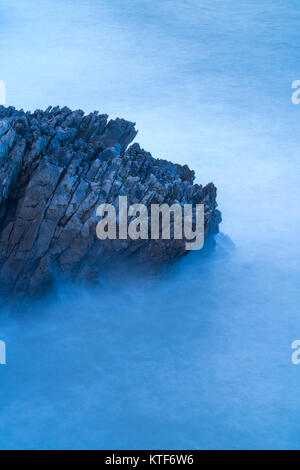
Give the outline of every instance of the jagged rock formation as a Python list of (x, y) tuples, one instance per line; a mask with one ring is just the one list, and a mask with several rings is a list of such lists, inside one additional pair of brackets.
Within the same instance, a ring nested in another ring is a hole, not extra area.
[(137, 134), (133, 123), (120, 119), (108, 121), (108, 116), (95, 112), (85, 116), (83, 110), (73, 111), (67, 108), (49, 108), (45, 111), (25, 112), (11, 108), (0, 107), (0, 283), (2, 292), (24, 295), (44, 292), (58, 279), (95, 280), (108, 262), (119, 257), (134, 256), (142, 262), (165, 263), (185, 253), (184, 240), (110, 240), (100, 241), (96, 236), (96, 208), (103, 202), (116, 203), (119, 195), (127, 195), (129, 204), (140, 202), (148, 206), (152, 203), (205, 203), (205, 232), (207, 237), (218, 232), (220, 213), (216, 208), (216, 189), (212, 183), (204, 187), (194, 184), (194, 172), (187, 167), (154, 158), (137, 144), (127, 147)]

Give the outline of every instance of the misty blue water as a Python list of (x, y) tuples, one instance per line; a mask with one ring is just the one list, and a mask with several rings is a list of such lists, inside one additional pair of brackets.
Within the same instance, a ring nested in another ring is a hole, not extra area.
[(299, 282), (299, 201), (299, 138), (300, 107), (291, 104), (292, 82), (300, 78), (300, 7), (297, 1), (257, 0), (212, 0), (109, 0), (40, 0), (38, 8), (32, 0), (1, 1), (0, 8), (0, 79), (7, 83), (7, 104), (31, 110), (57, 104), (91, 111), (95, 109), (135, 121), (139, 130), (137, 141), (154, 155), (188, 165), (196, 170), (198, 183), (214, 182), (218, 188), (218, 202), (223, 215), (221, 230), (232, 239), (234, 247), (220, 235), (215, 254), (205, 259), (198, 253), (189, 255), (157, 283), (131, 278), (124, 284), (113, 278), (92, 290), (62, 287), (59, 299), (31, 305), (26, 314), (7, 309), (0, 315), (0, 339), (7, 343), (7, 365), (0, 367), (0, 448), (97, 448), (266, 449), (298, 449), (300, 444), (300, 368), (291, 363), (291, 343), (300, 337)]

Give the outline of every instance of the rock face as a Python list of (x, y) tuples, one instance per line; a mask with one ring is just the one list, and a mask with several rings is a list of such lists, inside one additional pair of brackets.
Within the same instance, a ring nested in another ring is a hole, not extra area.
[(218, 232), (220, 213), (216, 208), (216, 187), (211, 183), (204, 187), (194, 184), (194, 172), (187, 167), (154, 158), (135, 143), (127, 149), (137, 133), (133, 123), (120, 119), (108, 121), (108, 116), (95, 112), (85, 116), (83, 111), (48, 107), (46, 111), (25, 112), (0, 106), (0, 284), (2, 293), (28, 295), (46, 292), (58, 280), (96, 280), (101, 272), (110, 261), (130, 257), (145, 263), (161, 265), (186, 253), (184, 240), (99, 240), (96, 235), (96, 209), (102, 202), (117, 204), (119, 195), (127, 195), (129, 204), (140, 202), (148, 206), (152, 203), (205, 203), (205, 233), (207, 239)]

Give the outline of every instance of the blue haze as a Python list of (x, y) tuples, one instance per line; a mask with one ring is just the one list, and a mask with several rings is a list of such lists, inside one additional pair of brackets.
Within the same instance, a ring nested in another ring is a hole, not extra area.
[(196, 171), (198, 183), (214, 182), (218, 188), (218, 202), (223, 215), (221, 230), (233, 240), (236, 249), (229, 249), (221, 236), (216, 254), (203, 262), (199, 254), (192, 254), (181, 261), (173, 272), (155, 286), (134, 278), (121, 286), (114, 280), (92, 291), (69, 288), (61, 291), (60, 299), (33, 306), (23, 315), (7, 310), (0, 315), (0, 339), (7, 342), (7, 366), (0, 366), (0, 448), (106, 448), (255, 449), (272, 448), (298, 449), (300, 444), (300, 368), (291, 363), (291, 342), (300, 338), (299, 259), (300, 199), (299, 178), (300, 108), (291, 103), (291, 82), (300, 78), (300, 7), (298, 1), (260, 0), (151, 0), (39, 0), (2, 0), (0, 4), (0, 78), (7, 84), (7, 103), (28, 110), (58, 104), (91, 111), (95, 109), (135, 121), (139, 130), (137, 141), (154, 155), (188, 165)]

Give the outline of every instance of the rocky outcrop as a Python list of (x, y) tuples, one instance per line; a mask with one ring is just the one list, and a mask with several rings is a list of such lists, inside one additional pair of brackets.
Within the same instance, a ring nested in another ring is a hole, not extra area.
[(73, 279), (96, 280), (109, 261), (130, 257), (145, 263), (161, 265), (185, 253), (184, 240), (99, 240), (96, 235), (96, 208), (105, 201), (117, 205), (118, 195), (127, 195), (129, 204), (141, 202), (148, 206), (152, 203), (205, 203), (205, 231), (207, 239), (218, 231), (220, 213), (216, 208), (216, 188), (212, 183), (203, 187), (194, 183), (194, 173), (186, 165), (182, 166), (154, 158), (135, 143), (127, 149), (137, 133), (133, 123), (120, 119), (108, 121), (108, 116), (95, 112), (85, 116), (82, 110), (72, 111), (68, 108), (50, 107), (45, 111), (38, 110), (33, 113), (18, 111), (11, 107), (0, 107), (0, 283), (2, 293), (23, 295), (41, 293), (50, 288), (57, 279), (69, 280)]

